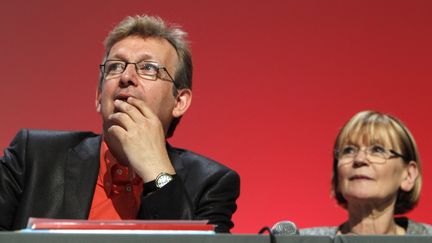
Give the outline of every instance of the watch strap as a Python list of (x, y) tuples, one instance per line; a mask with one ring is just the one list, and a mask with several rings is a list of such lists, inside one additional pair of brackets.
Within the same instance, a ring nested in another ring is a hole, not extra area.
[(172, 178), (172, 180), (174, 180), (176, 176), (176, 174), (172, 175), (173, 174), (164, 173), (160, 173), (156, 179), (148, 182), (144, 183), (143, 188), (143, 196), (145, 196), (149, 194), (150, 193), (157, 191), (159, 189), (161, 189), (156, 186), (156, 181), (161, 174), (167, 174), (171, 176)]

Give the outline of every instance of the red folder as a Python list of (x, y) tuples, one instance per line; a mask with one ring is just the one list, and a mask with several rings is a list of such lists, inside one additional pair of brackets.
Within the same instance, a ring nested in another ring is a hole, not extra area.
[(32, 218), (30, 218), (28, 222), (27, 229), (38, 230), (154, 230), (152, 231), (160, 230), (168, 230), (173, 231), (177, 230), (182, 231), (214, 231), (215, 225), (207, 224), (208, 220), (134, 220), (86, 220), (64, 219), (33, 218)]

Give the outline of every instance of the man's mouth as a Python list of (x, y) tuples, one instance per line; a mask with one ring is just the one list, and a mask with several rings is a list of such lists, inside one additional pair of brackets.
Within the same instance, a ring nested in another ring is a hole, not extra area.
[(127, 102), (128, 97), (123, 97), (121, 98), (116, 98), (116, 100), (120, 100), (126, 102)]
[[(134, 97), (132, 95), (126, 94), (119, 94), (114, 97), (114, 101), (116, 100), (120, 100), (126, 102), (128, 101), (126, 100), (130, 97)], [(118, 110), (115, 106), (113, 112), (114, 113), (120, 112), (122, 111)]]
[(129, 97), (133, 97), (132, 95), (126, 94), (118, 94), (120, 95), (116, 95), (114, 98), (114, 100), (121, 100), (126, 102)]

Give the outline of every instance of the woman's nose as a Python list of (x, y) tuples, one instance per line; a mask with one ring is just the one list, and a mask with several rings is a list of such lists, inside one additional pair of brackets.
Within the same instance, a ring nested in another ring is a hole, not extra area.
[(359, 166), (360, 165), (367, 163), (366, 160), (367, 162), (367, 154), (365, 150), (359, 150), (355, 156), (354, 155), (353, 161), (353, 165)]

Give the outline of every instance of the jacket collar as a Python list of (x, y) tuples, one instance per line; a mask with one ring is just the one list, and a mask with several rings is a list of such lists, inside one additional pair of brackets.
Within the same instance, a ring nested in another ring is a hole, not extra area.
[[(99, 156), (102, 136), (98, 135), (99, 136), (90, 137), (84, 140), (75, 147), (70, 149), (68, 155), (65, 174), (64, 199), (64, 213), (62, 217), (72, 219), (87, 219), (89, 214), (99, 170), (100, 158)], [(166, 147), (170, 160), (177, 173), (183, 180), (187, 177), (187, 172), (184, 168), (184, 164), (181, 154), (181, 150), (176, 149), (167, 143)]]
[(170, 160), (177, 174), (179, 175), (184, 179), (186, 175), (186, 171), (184, 170), (184, 166), (183, 159), (181, 155), (181, 150), (172, 147), (167, 141), (166, 146), (169, 157)]
[(101, 135), (98, 136), (90, 137), (84, 140), (76, 146), (69, 150), (66, 166), (65, 179), (64, 210), (65, 214), (64, 217), (72, 219), (87, 219), (90, 210), (99, 169), (99, 156), (101, 141)]

